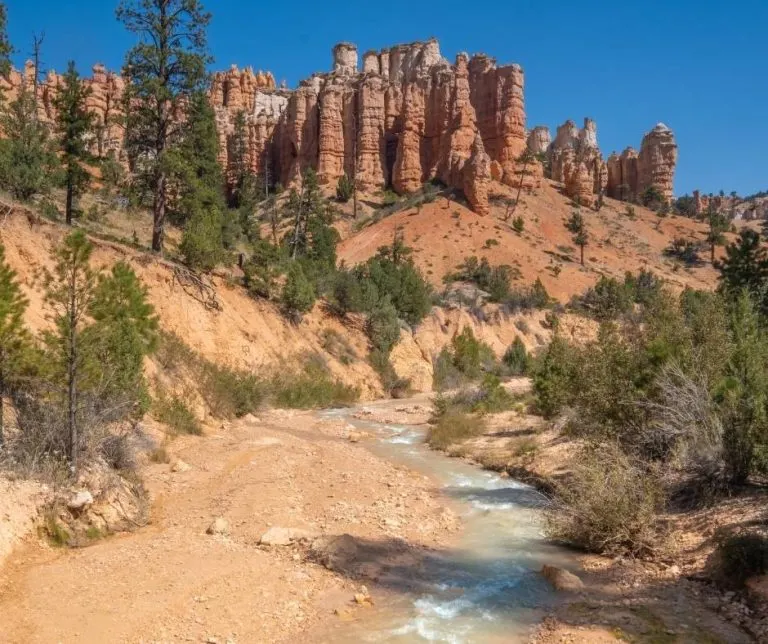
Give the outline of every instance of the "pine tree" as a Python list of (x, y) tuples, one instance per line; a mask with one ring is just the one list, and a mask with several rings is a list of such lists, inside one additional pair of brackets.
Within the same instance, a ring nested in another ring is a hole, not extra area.
[(94, 297), (98, 276), (90, 267), (90, 259), (93, 248), (82, 230), (76, 230), (69, 234), (55, 251), (56, 263), (53, 274), (48, 277), (46, 300), (55, 313), (55, 330), (46, 334), (46, 340), (54, 369), (66, 383), (67, 390), (64, 405), (67, 412), (68, 456), (73, 473), (77, 472), (81, 442), (83, 438), (79, 433), (79, 395), (90, 372), (95, 368), (93, 343), (82, 341), (88, 322), (87, 316)]
[(28, 302), (22, 293), (16, 280), (16, 275), (5, 260), (5, 248), (0, 243), (0, 450), (4, 444), (4, 424), (3, 401), (17, 376), (21, 373), (26, 349), (29, 345), (30, 337), (23, 324), (23, 318)]
[(768, 253), (761, 243), (760, 234), (750, 229), (745, 229), (740, 232), (737, 242), (727, 245), (725, 252), (725, 259), (717, 265), (720, 272), (720, 289), (732, 299), (738, 297), (742, 290), (746, 289), (752, 297), (761, 303), (761, 311), (762, 315), (768, 315)]
[(91, 88), (84, 85), (75, 67), (74, 61), (70, 61), (63, 82), (63, 87), (53, 102), (57, 112), (57, 128), (59, 136), (59, 148), (64, 169), (66, 188), (66, 223), (71, 226), (73, 214), (73, 202), (87, 187), (90, 177), (83, 164), (90, 159), (87, 142), (87, 137), (93, 132), (93, 116), (86, 108), (86, 100), (91, 92)]
[(724, 243), (725, 239), (723, 233), (727, 231), (729, 227), (729, 223), (726, 217), (715, 209), (714, 205), (710, 205), (706, 214), (709, 227), (707, 237), (707, 241), (710, 245), (711, 255), (711, 261), (714, 266), (715, 262), (715, 247)]
[(300, 263), (296, 262), (292, 262), (289, 268), (286, 280), (281, 297), (282, 304), (287, 314), (297, 321), (301, 319), (301, 315), (309, 311), (313, 308), (316, 297), (312, 285), (305, 275)]
[(148, 399), (143, 373), (143, 360), (156, 348), (158, 323), (154, 309), (147, 299), (147, 291), (129, 265), (124, 262), (118, 262), (113, 266), (109, 275), (101, 275), (89, 308), (94, 323), (87, 331), (98, 348), (98, 355), (103, 375), (102, 381), (104, 389), (100, 393), (102, 405), (109, 408), (109, 419), (122, 418), (143, 411), (143, 405)]
[(28, 89), (22, 88), (17, 97), (3, 112), (0, 118), (0, 130), (14, 134), (1, 142), (3, 156), (2, 185), (18, 199), (27, 200), (37, 194), (45, 193), (50, 189), (56, 165), (56, 158), (51, 149), (47, 128), (38, 121), (36, 104)]
[(588, 244), (589, 238), (585, 222), (583, 216), (579, 210), (574, 210), (566, 224), (566, 228), (573, 234), (573, 242), (580, 247), (580, 262), (583, 267), (584, 264), (584, 247)]
[(193, 96), (188, 109), (187, 132), (178, 147), (168, 154), (172, 169), (171, 178), (178, 187), (179, 195), (177, 221), (186, 224), (180, 250), (187, 264), (196, 269), (211, 270), (224, 257), (224, 209), (223, 179), (218, 160), (218, 138), (213, 110), (204, 94), (197, 92)]
[(129, 81), (125, 94), (127, 121), (127, 149), (134, 159), (144, 161), (143, 175), (153, 196), (153, 250), (160, 253), (163, 248), (169, 185), (167, 154), (183, 137), (187, 121), (176, 118), (193, 93), (204, 91), (207, 78), (206, 67), (208, 62), (206, 30), (211, 18), (198, 0), (121, 0), (116, 15), (131, 33), (138, 34), (140, 41), (126, 54), (125, 71)]
[[(10, 42), (7, 32), (7, 8), (4, 2), (0, 2), (0, 77), (7, 78), (11, 70), (11, 62), (10, 57), (14, 50)], [(0, 88), (0, 103), (4, 98)]]

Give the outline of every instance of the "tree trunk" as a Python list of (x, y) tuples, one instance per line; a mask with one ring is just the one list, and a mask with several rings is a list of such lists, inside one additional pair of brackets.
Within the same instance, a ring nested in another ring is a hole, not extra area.
[[(0, 451), (4, 446), (5, 442), (4, 431), (4, 408), (5, 384), (4, 372), (1, 365), (0, 368)], [(0, 352), (0, 361), (4, 362), (4, 355)]]
[(711, 245), (711, 262), (714, 266), (715, 260), (715, 245), (714, 241)]
[(580, 248), (580, 262), (583, 267), (584, 264), (584, 245), (581, 245)]
[(514, 215), (518, 205), (520, 202), (520, 194), (523, 190), (523, 181), (525, 178), (525, 171), (528, 167), (528, 159), (526, 158), (523, 164), (523, 170), (520, 174), (520, 182), (517, 186), (517, 197), (515, 197), (515, 204), (512, 208), (512, 212), (507, 216), (507, 220)]
[(156, 252), (161, 253), (163, 249), (164, 239), (164, 228), (166, 213), (166, 200), (167, 178), (164, 170), (160, 170), (158, 174), (153, 205), (153, 215), (154, 225), (153, 229), (152, 250)]
[(70, 464), (73, 475), (77, 473), (78, 465), (78, 436), (76, 420), (76, 405), (77, 401), (76, 380), (77, 373), (76, 362), (77, 341), (76, 334), (76, 293), (73, 275), (70, 287), (69, 318), (69, 344), (68, 367), (68, 416)]
[(66, 211), (65, 209), (66, 224), (72, 226), (73, 193), (74, 191), (73, 187), (73, 183), (71, 173), (68, 173), (67, 179), (66, 196)]

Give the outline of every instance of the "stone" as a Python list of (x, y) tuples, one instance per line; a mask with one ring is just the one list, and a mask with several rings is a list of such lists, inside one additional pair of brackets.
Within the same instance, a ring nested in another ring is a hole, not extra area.
[(274, 526), (261, 536), (258, 544), (268, 546), (287, 546), (294, 542), (299, 541), (309, 540), (315, 536), (312, 533), (306, 530), (291, 528), (285, 528)]
[(186, 463), (180, 459), (178, 459), (171, 465), (171, 471), (174, 473), (180, 473), (187, 472), (191, 470), (191, 466)]
[(490, 214), (489, 197), (489, 188), (491, 180), (491, 158), (486, 154), (480, 134), (478, 133), (475, 138), (471, 156), (464, 169), (464, 193), (472, 209), (479, 215), (486, 215)]
[(578, 576), (568, 571), (558, 567), (545, 564), (541, 571), (542, 576), (550, 583), (555, 590), (565, 592), (576, 592), (584, 589), (584, 584)]
[(210, 535), (222, 536), (226, 536), (230, 534), (230, 529), (228, 521), (222, 517), (217, 517), (209, 526), (205, 532)]
[(68, 509), (75, 511), (79, 511), (94, 504), (94, 499), (90, 491), (86, 490), (81, 490), (76, 493), (68, 500), (67, 505)]

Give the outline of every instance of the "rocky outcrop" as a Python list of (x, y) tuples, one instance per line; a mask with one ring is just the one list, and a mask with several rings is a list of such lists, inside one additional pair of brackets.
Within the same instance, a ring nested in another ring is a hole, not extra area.
[(463, 191), (472, 209), (480, 215), (489, 215), (489, 189), (491, 178), (491, 161), (484, 148), (482, 138), (478, 132), (475, 137), (472, 149), (472, 154), (462, 170), (463, 178)]
[(594, 205), (605, 188), (608, 178), (608, 170), (597, 143), (597, 128), (593, 119), (585, 118), (583, 128), (579, 129), (573, 121), (569, 120), (559, 127), (554, 140), (546, 150), (552, 179), (563, 184), (567, 195), (581, 204), (590, 207)]
[(674, 176), (678, 155), (678, 148), (672, 130), (661, 122), (644, 136), (639, 153), (629, 146), (620, 156), (613, 153), (608, 159), (608, 170), (607, 194), (614, 198), (626, 200), (638, 199), (650, 187), (656, 188), (668, 202), (673, 198), (673, 188)]
[[(665, 196), (671, 196), (677, 149), (671, 130), (660, 124), (645, 136), (639, 155), (627, 152), (604, 163), (598, 146), (595, 122), (587, 118), (581, 130), (570, 120), (559, 128), (553, 141), (548, 129), (540, 126), (526, 132), (523, 71), (519, 65), (499, 65), (486, 54), (459, 54), (453, 64), (444, 58), (435, 39), (363, 53), (361, 70), (356, 45), (341, 42), (332, 49), (332, 71), (313, 75), (294, 90), (277, 87), (272, 73), (234, 67), (213, 75), (210, 94), (220, 140), (220, 160), (232, 180), (239, 140), (235, 140), (236, 124), (243, 118), (247, 166), (269, 183), (298, 187), (305, 169), (315, 168), (320, 182), (330, 191), (343, 175), (353, 177), (360, 190), (371, 192), (390, 187), (401, 193), (417, 191), (425, 182), (436, 179), (465, 192), (472, 207), (480, 213), (488, 212), (488, 193), (494, 181), (534, 189), (543, 177), (540, 162), (521, 162), (524, 150), (547, 155), (553, 180), (561, 182), (570, 196), (590, 206), (606, 188), (611, 196), (636, 195), (649, 184), (658, 187)], [(102, 156), (111, 152), (124, 159), (121, 111), (125, 80), (97, 65), (87, 82), (93, 90), (88, 103), (99, 125), (91, 147)], [(40, 84), (38, 107), (40, 118), (50, 123), (55, 117), (54, 99), (62, 79), (53, 72)], [(4, 82), (10, 96), (32, 83), (33, 68), (28, 64), (22, 72), (13, 71)]]
[[(97, 64), (92, 69), (92, 77), (83, 79), (90, 92), (85, 104), (94, 116), (94, 129), (90, 143), (91, 153), (99, 157), (105, 157), (111, 154), (121, 161), (125, 161), (122, 100), (125, 87), (125, 82), (119, 74), (108, 72), (103, 65)], [(63, 83), (63, 77), (54, 71), (50, 71), (40, 82), (38, 88), (37, 114), (40, 121), (53, 125), (56, 118), (55, 99)], [(12, 70), (7, 78), (0, 78), (0, 85), (8, 102), (14, 100), (23, 88), (32, 93), (34, 84), (34, 64), (27, 62), (23, 71)]]
[(544, 126), (537, 126), (528, 134), (527, 141), (527, 146), (529, 151), (535, 155), (546, 154), (547, 151), (552, 142), (551, 135), (549, 128)]
[(673, 190), (674, 174), (678, 157), (678, 148), (672, 130), (662, 123), (658, 123), (653, 129), (644, 136), (638, 158), (638, 193), (642, 194), (646, 188), (651, 187), (657, 188), (667, 201), (671, 200), (673, 196)]

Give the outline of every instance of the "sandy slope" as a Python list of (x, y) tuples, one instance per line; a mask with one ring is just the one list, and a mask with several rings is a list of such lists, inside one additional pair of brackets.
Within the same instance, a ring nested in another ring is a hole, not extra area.
[[(524, 218), (525, 228), (522, 234), (515, 233), (508, 222), (503, 221), (506, 207), (494, 205), (490, 216), (480, 217), (457, 202), (441, 198), (430, 204), (397, 213), (346, 237), (341, 246), (340, 258), (351, 264), (363, 261), (375, 253), (380, 246), (390, 244), (396, 229), (402, 226), (406, 242), (414, 248), (414, 260), (436, 286), (440, 286), (444, 275), (451, 272), (468, 256), (486, 257), (493, 264), (507, 264), (520, 270), (519, 284), (529, 285), (539, 276), (552, 295), (566, 302), (574, 294), (582, 292), (602, 274), (622, 277), (627, 270), (651, 269), (677, 287), (688, 285), (699, 288), (712, 287), (717, 276), (709, 263), (691, 270), (678, 268), (661, 253), (673, 237), (705, 239), (705, 224), (681, 217), (670, 217), (659, 224), (656, 215), (647, 209), (635, 205), (636, 217), (632, 219), (626, 216), (626, 203), (607, 198), (600, 213), (583, 209), (591, 241), (585, 250), (586, 265), (583, 269), (578, 262), (578, 253), (564, 224), (573, 209), (571, 202), (560, 193), (556, 184), (546, 182), (537, 192), (523, 197), (523, 202), (516, 213)], [(559, 276), (553, 275), (552, 268), (556, 264), (562, 265)]]

